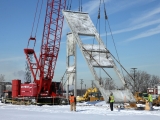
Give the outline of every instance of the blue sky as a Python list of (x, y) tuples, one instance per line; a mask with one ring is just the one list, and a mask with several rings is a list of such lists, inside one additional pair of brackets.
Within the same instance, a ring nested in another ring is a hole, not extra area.
[[(108, 18), (118, 53), (121, 63), (128, 72), (130, 72), (131, 68), (136, 67), (138, 70), (145, 71), (150, 74), (160, 76), (160, 11), (160, 0), (105, 0), (105, 2)], [(28, 1), (16, 0), (12, 1), (8, 0), (0, 0), (0, 74), (4, 74), (6, 81), (10, 81), (13, 79), (24, 79), (25, 63), (26, 59), (24, 54), (23, 49), (27, 47), (27, 43), (29, 38), (31, 34), (31, 30), (35, 12), (37, 0), (26, 0)], [(66, 67), (66, 33), (70, 31), (68, 26), (66, 22), (64, 22), (63, 33), (61, 42), (61, 46), (57, 63), (54, 77), (54, 81), (60, 81), (65, 71)], [(78, 49), (77, 51), (78, 53), (77, 68), (78, 75), (77, 73), (78, 86), (80, 86), (80, 79), (84, 79), (84, 83), (87, 87), (91, 87), (91, 81), (93, 78), (82, 55)], [(97, 20), (98, 12), (100, 1), (98, 0), (82, 0), (82, 7), (83, 12), (88, 12), (95, 25)], [(38, 29), (37, 36), (37, 40), (35, 50), (38, 56), (39, 56), (42, 34), (44, 19), (45, 9), (46, 5), (44, 1), (42, 13)], [(97, 29), (100, 33), (105, 44), (106, 40), (105, 26), (104, 19), (103, 4), (101, 4), (101, 16), (100, 25)], [(106, 24), (107, 32), (107, 47), (110, 51), (116, 57), (114, 45), (108, 28), (108, 24)], [(78, 0), (72, 0), (72, 10), (78, 10)]]

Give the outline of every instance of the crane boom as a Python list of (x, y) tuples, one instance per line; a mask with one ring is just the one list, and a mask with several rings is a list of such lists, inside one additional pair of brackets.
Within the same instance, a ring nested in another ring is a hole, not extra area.
[[(65, 9), (66, 4), (66, 0), (47, 0), (46, 14), (45, 16), (44, 27), (43, 31), (42, 40), (39, 59), (36, 56), (34, 49), (32, 49), (28, 48), (24, 49), (29, 66), (34, 79), (34, 82), (37, 83), (38, 87), (37, 97), (38, 96), (49, 96), (50, 94), (50, 90), (51, 84), (54, 74), (54, 72), (57, 60), (60, 47), (60, 44), (62, 32), (63, 22), (64, 18), (62, 14), (62, 9)], [(30, 41), (31, 40), (36, 40), (36, 38), (33, 39), (33, 37), (29, 39), (28, 44)], [(34, 58), (33, 59), (35, 60), (31, 60), (30, 57), (32, 54)]]

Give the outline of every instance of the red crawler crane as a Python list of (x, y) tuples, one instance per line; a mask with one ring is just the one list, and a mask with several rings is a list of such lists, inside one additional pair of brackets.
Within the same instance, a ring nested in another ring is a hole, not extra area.
[[(60, 47), (61, 36), (62, 32), (63, 22), (64, 18), (62, 14), (62, 10), (65, 9), (66, 1), (67, 0), (48, 0), (47, 3), (46, 13), (45, 17), (43, 33), (42, 39), (41, 50), (40, 54), (39, 59), (38, 59), (34, 50), (29, 48), (24, 49), (24, 52), (26, 55), (27, 60), (30, 67), (30, 70), (32, 74), (34, 80), (34, 84), (35, 82), (37, 86), (37, 94), (36, 94), (38, 103), (39, 102), (45, 102), (45, 101), (49, 102), (50, 101), (46, 100), (48, 97), (59, 96), (54, 90), (57, 86), (56, 87), (55, 82), (52, 82), (52, 80), (54, 76), (54, 72), (56, 64), (59, 51)], [(30, 41), (36, 41), (36, 38), (32, 37), (31, 36), (28, 42), (29, 45)], [(33, 55), (33, 60), (30, 59), (30, 55)]]

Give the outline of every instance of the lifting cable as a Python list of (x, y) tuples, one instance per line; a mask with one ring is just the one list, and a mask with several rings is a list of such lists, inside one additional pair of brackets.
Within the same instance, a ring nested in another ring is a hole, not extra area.
[(71, 8), (72, 0), (68, 0), (68, 4), (66, 8), (67, 10), (71, 10)]
[(28, 42), (27, 48), (28, 48), (30, 40), (34, 40), (34, 44), (33, 49), (34, 49), (36, 42), (36, 36), (39, 23), (39, 21), (41, 13), (43, 2), (43, 0), (42, 1), (40, 11), (38, 18), (38, 21), (36, 26), (35, 35), (33, 38), (32, 34), (34, 29), (36, 17), (37, 16), (37, 12), (39, 4), (39, 0), (37, 2), (36, 10), (33, 23), (32, 26), (31, 34), (29, 39)]
[(79, 0), (79, 11), (82, 12), (82, 0)]
[(68, 0), (67, 6), (66, 8), (68, 11), (69, 7), (69, 1), (71, 0)]
[(43, 0), (42, 1), (40, 11), (37, 24), (36, 28), (35, 37), (36, 38), (37, 31), (38, 27), (41, 14), (42, 7), (43, 3)]
[(69, 10), (71, 10), (72, 0), (71, 1), (70, 5)]
[[(99, 22), (99, 31), (100, 33), (100, 12), (101, 0), (100, 1), (98, 13), (96, 25), (96, 30), (98, 27), (97, 28), (98, 24)], [(90, 56), (90, 60), (92, 56), (92, 58), (99, 66), (101, 66), (94, 58), (92, 54), (93, 48), (95, 38), (94, 36), (93, 41), (92, 48)], [(111, 76), (106, 72), (108, 71), (106, 71), (101, 67), (99, 74), (100, 78), (98, 79), (101, 80), (101, 68), (112, 80)], [(100, 60), (100, 50), (99, 52), (99, 62)], [(100, 41), (99, 43), (99, 51), (100, 49)], [(99, 33), (99, 38), (100, 38), (100, 34)], [(88, 52), (88, 54), (89, 54), (89, 53)], [(99, 80), (99, 82), (100, 82), (100, 81)]]
[[(29, 40), (28, 41), (27, 48), (28, 48), (30, 40), (32, 40), (36, 41), (36, 38), (34, 37), (32, 37), (32, 35), (34, 27), (36, 17), (37, 13), (38, 6), (39, 2), (39, 0), (37, 2), (36, 10), (33, 23), (32, 26), (31, 34)], [(33, 49), (35, 45), (35, 41), (34, 44)]]
[(106, 49), (107, 47), (107, 32), (106, 25), (106, 21), (108, 18), (106, 12), (105, 4), (104, 0), (103, 0), (104, 8), (105, 21), (105, 27), (106, 39)]
[[(100, 38), (100, 23), (101, 25), (100, 20), (100, 10), (101, 4), (101, 0), (100, 0), (99, 9), (98, 17), (99, 21), (99, 40)], [(99, 72), (100, 80), (99, 78), (100, 82), (99, 80), (100, 84), (101, 86), (101, 68), (100, 67)], [(100, 62), (100, 41), (98, 41), (99, 45), (99, 64)]]
[[(104, 6), (104, 8), (105, 20), (107, 20), (109, 28), (112, 38), (116, 52), (118, 59), (118, 63), (120, 64), (122, 73), (124, 80), (125, 82), (124, 72), (123, 74), (122, 65), (120, 63), (119, 55), (118, 54), (115, 42), (113, 36), (110, 25), (106, 12), (106, 10), (104, 0), (103, 0)], [(105, 25), (106, 27), (106, 23), (105, 21)], [(106, 29), (106, 28), (105, 27), (105, 29)], [(106, 34), (107, 34), (107, 33), (106, 32)], [(113, 56), (113, 55), (112, 54), (112, 56)]]
[(81, 13), (82, 11), (82, 0), (81, 1)]
[[(97, 30), (97, 26), (99, 22), (100, 16), (100, 6), (101, 2), (99, 5), (99, 7), (98, 14), (96, 24), (96, 28)], [(95, 35), (93, 39), (92, 42), (93, 40), (91, 53), (90, 59), (92, 55), (93, 45), (94, 47)]]
[[(93, 41), (93, 43), (92, 43), (91, 55), (90, 58), (91, 58), (92, 55), (92, 50), (93, 50), (94, 42), (95, 41), (95, 35), (92, 41)], [(97, 21), (96, 21), (96, 29), (97, 29), (97, 25), (98, 25), (99, 20), (98, 17), (99, 15), (97, 16)], [(98, 13), (99, 14), (99, 13)]]
[(33, 23), (32, 25), (31, 36), (32, 38), (32, 34), (34, 27), (35, 21), (37, 13), (38, 6), (39, 2), (39, 0), (37, 2), (36, 10)]

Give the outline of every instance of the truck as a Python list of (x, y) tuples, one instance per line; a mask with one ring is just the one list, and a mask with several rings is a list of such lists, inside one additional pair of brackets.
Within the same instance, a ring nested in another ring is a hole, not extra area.
[(3, 94), (1, 100), (2, 103), (12, 103), (12, 91), (3, 91)]

